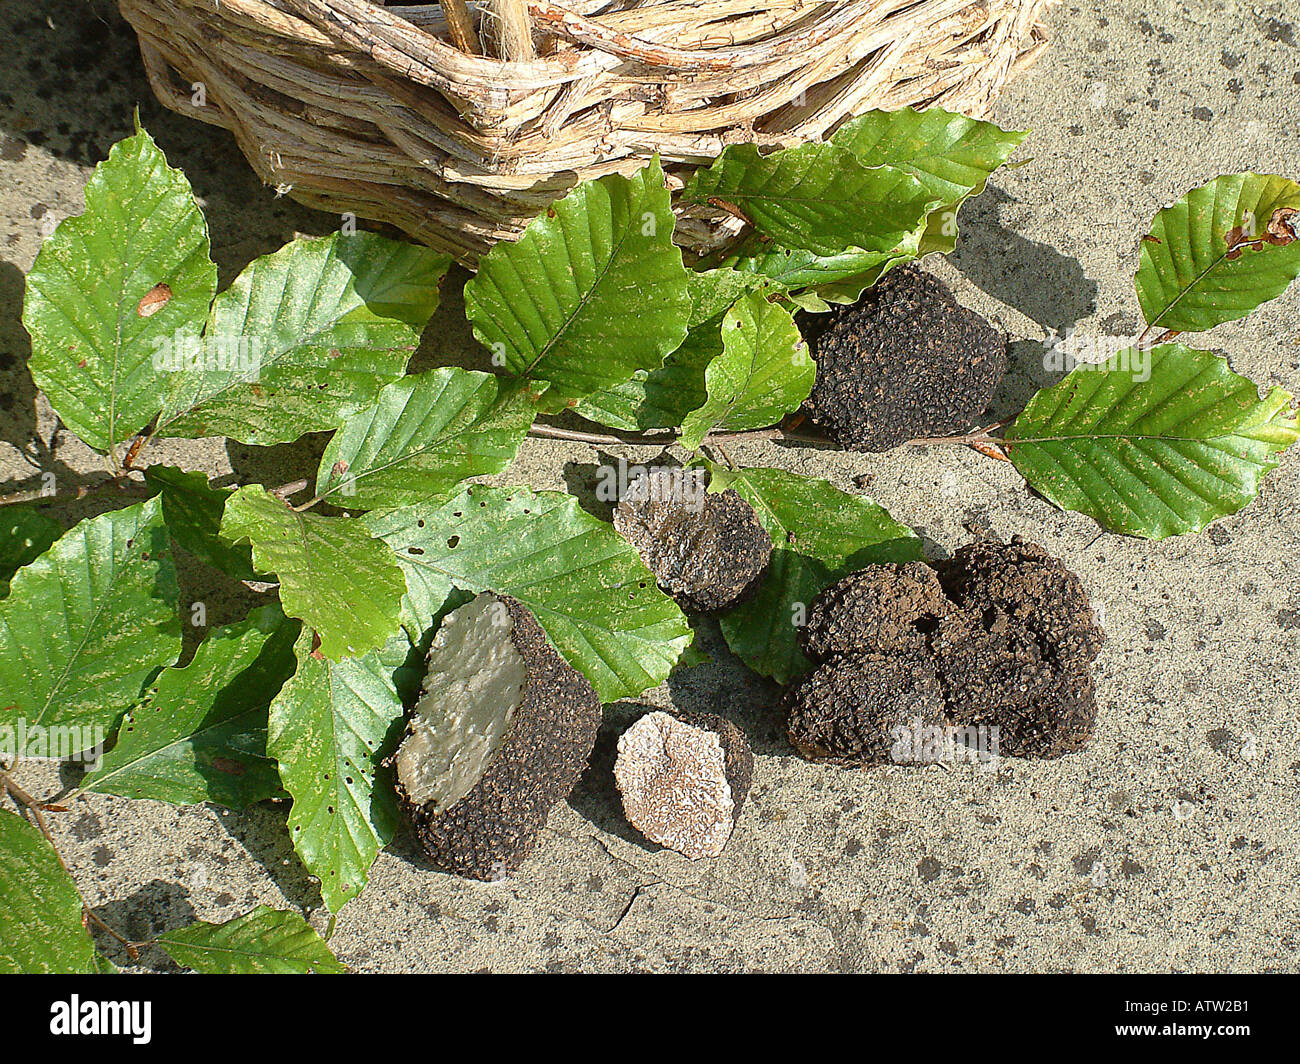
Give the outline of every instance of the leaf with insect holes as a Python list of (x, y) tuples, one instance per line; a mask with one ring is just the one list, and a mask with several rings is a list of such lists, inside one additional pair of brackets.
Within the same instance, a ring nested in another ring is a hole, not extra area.
[(22, 718), (29, 732), (25, 753), (41, 757), (38, 744), (59, 742), (67, 758), (96, 745), (94, 730), (109, 734), (157, 671), (174, 662), (182, 645), (176, 609), (178, 588), (158, 499), (153, 499), (82, 521), (13, 577), (8, 597), (0, 601), (0, 703), (0, 730)]
[(710, 168), (696, 171), (681, 194), (683, 203), (724, 205), (740, 211), (759, 232), (781, 246), (825, 256), (840, 254), (850, 248), (896, 255), (910, 239), (919, 240), (928, 213), (941, 202), (914, 177), (894, 167), (865, 168), (848, 149), (823, 141), (762, 155), (755, 144), (730, 145)]
[(204, 974), (343, 974), (347, 969), (333, 955), (328, 946), (300, 914), (259, 906), (250, 913), (219, 924), (202, 921), (160, 935), (157, 942), (171, 958), (182, 966)]
[(177, 467), (156, 465), (145, 469), (144, 476), (149, 490), (161, 498), (163, 519), (175, 542), (202, 561), (238, 580), (256, 580), (259, 576), (253, 571), (250, 547), (233, 545), (220, 538), (220, 525), (226, 503), (233, 490), (212, 487), (204, 473), (184, 470)]
[(113, 968), (98, 952), (83, 923), (83, 905), (74, 883), (60, 863), (55, 851), (36, 826), (12, 812), (0, 810), (0, 898), (0, 974), (93, 974)]
[(317, 494), (342, 508), (361, 510), (409, 506), (446, 493), (470, 477), (501, 472), (511, 463), (533, 419), (536, 409), (524, 388), (488, 374), (447, 367), (396, 381), (381, 392), (375, 404), (348, 419), (326, 446), (317, 478)]
[(179, 352), (170, 367), (157, 434), (172, 437), (228, 436), (247, 444), (267, 445), (290, 442), (309, 432), (327, 430), (374, 402), (381, 387), (401, 377), (423, 329), (439, 302), (438, 286), (451, 261), (448, 255), (364, 232), (298, 240), (251, 263), (213, 303), (202, 338), (193, 352)]
[(1153, 328), (1181, 332), (1206, 330), (1218, 324), (1244, 317), (1259, 305), (1281, 294), (1300, 273), (1300, 184), (1282, 177), (1244, 173), (1221, 176), (1159, 212), (1140, 247), (1140, 262), (1134, 283), (1146, 322)]
[(1232, 372), (1222, 357), (1174, 343), (1151, 348), (1148, 368), (1133, 349), (1119, 352), (1105, 365), (1078, 367), (1057, 384), (1038, 392), (1006, 433), (1005, 451), (1030, 485), (1059, 507), (1088, 514), (1109, 530), (1154, 539), (1201, 530), (1218, 517), (1237, 512), (1256, 496), (1263, 477), (1278, 464), (1278, 456), (1300, 437), (1291, 394), (1274, 387), (1262, 401), (1255, 383)]
[(270, 494), (259, 484), (239, 488), (228, 500), (221, 526), (221, 536), (234, 544), (246, 539), (251, 543), (255, 568), (278, 577), (281, 602), (287, 615), (297, 617), (319, 634), (321, 653), (334, 661), (383, 646), (400, 627), (401, 602), (405, 587), (403, 575), (386, 546), (372, 536), (360, 521), (344, 516), (336, 517), (294, 512), (284, 501)]
[(724, 316), (721, 331), (724, 353), (710, 362), (706, 370), (707, 401), (683, 420), (680, 444), (687, 449), (698, 449), (706, 435), (714, 431), (738, 431), (770, 426), (801, 405), (811, 391), (815, 377), (815, 365), (788, 309), (769, 302), (762, 293), (742, 297)]
[(690, 304), (681, 252), (671, 242), (675, 221), (658, 158), (630, 178), (614, 175), (581, 184), (531, 222), (517, 243), (500, 242), (480, 261), (478, 273), (464, 286), (465, 307), (475, 335), (511, 375), (551, 382), (541, 401), (541, 411), (554, 413), (597, 391), (622, 382), (639, 370), (656, 370), (685, 337)]
[(56, 520), (32, 508), (11, 505), (0, 508), (0, 599), (6, 595), (10, 580), (17, 571), (37, 558), (62, 536), (63, 528)]
[(733, 488), (752, 505), (773, 542), (773, 554), (764, 580), (755, 598), (720, 616), (720, 628), (729, 647), (748, 667), (785, 685), (811, 667), (798, 645), (797, 630), (802, 614), (818, 593), (844, 576), (870, 564), (914, 561), (923, 558), (920, 539), (872, 500), (842, 492), (828, 482), (772, 468), (749, 468), (732, 472), (706, 462), (711, 472), (710, 492)]
[(690, 273), (688, 283), (692, 306), (688, 322), (689, 331), (683, 344), (667, 358), (661, 368), (650, 371), (638, 370), (630, 379), (592, 394), (578, 404), (576, 411), (583, 417), (621, 431), (639, 431), (680, 426), (683, 418), (706, 401), (705, 367), (723, 351), (721, 333), (722, 317), (735, 301), (748, 292), (770, 288), (768, 279), (730, 269), (716, 269)]
[(850, 120), (831, 137), (831, 142), (851, 151), (864, 166), (894, 166), (918, 179), (926, 191), (939, 199), (939, 205), (932, 210), (919, 253), (950, 252), (955, 248), (957, 234), (956, 215), (964, 201), (983, 192), (992, 173), (1007, 162), (1028, 132), (1003, 130), (996, 125), (937, 108), (918, 110), (909, 107), (896, 111), (871, 110)]
[(145, 698), (125, 719), (112, 749), (102, 756), (99, 767), (82, 781), (82, 789), (137, 799), (148, 798), (179, 805), (213, 802), (236, 810), (282, 793), (275, 764), (265, 756), (268, 705), (296, 668), (293, 647), (300, 625), (284, 616), (277, 604), (254, 610), (247, 620), (213, 630), (199, 646), (189, 665), (165, 669)]
[(413, 640), (419, 640), (454, 588), (476, 592), (489, 590), (516, 597), (532, 611), (558, 651), (593, 684), (604, 703), (637, 694), (663, 681), (693, 635), (679, 607), (660, 591), (635, 550), (607, 524), (584, 512), (573, 497), (558, 493), (472, 484), (447, 503), (434, 502), (362, 518), (374, 533), (389, 544), (406, 575), (408, 592), (403, 604), (403, 622)]
[(270, 703), (267, 754), (278, 762), (282, 784), (293, 800), (288, 825), (293, 845), (308, 872), (320, 880), (322, 898), (332, 913), (361, 892), (378, 851), (392, 839), (398, 820), (394, 787), (381, 761), (396, 743), (405, 717), (393, 678), (406, 661), (410, 643), (401, 632), (382, 649), (332, 662), (314, 648), (313, 632), (305, 628), (294, 647), (299, 668)]
[(153, 364), (155, 354), (179, 332), (197, 332), (217, 290), (217, 270), (210, 257), (208, 228), (184, 174), (168, 166), (164, 155), (138, 123), (135, 135), (112, 146), (108, 159), (98, 165), (85, 189), (86, 213), (64, 220), (42, 247), (27, 278), (22, 321), (33, 341), (28, 364), (34, 380), (66, 425), (92, 448), (105, 453), (146, 426), (161, 408), (162, 381)]

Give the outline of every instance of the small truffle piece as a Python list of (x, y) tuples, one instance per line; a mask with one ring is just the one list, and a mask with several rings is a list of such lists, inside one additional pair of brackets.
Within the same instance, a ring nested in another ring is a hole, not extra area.
[(902, 728), (909, 734), (919, 725), (941, 725), (945, 719), (944, 693), (933, 668), (924, 660), (903, 656), (859, 654), (831, 659), (793, 683), (784, 697), (789, 740), (805, 759), (866, 767), (889, 764)]
[(856, 304), (834, 310), (813, 347), (817, 376), (807, 408), (812, 420), (843, 448), (862, 451), (886, 451), (914, 438), (964, 432), (983, 414), (1006, 370), (1007, 339), (978, 314), (958, 304), (943, 282), (917, 267), (903, 267), (890, 272)]
[(635, 548), (664, 591), (688, 610), (711, 614), (746, 602), (758, 589), (771, 558), (772, 542), (751, 505), (732, 489), (713, 494), (706, 492), (707, 476), (703, 470), (657, 467), (636, 478), (625, 490), (613, 516), (614, 526)]
[(854, 653), (922, 655), (928, 646), (928, 637), (953, 610), (953, 604), (948, 600), (935, 570), (920, 561), (903, 565), (873, 565), (846, 577), (819, 594), (809, 609), (806, 625), (798, 632), (802, 647), (809, 658), (819, 663), (833, 656)]
[(614, 775), (628, 821), (649, 840), (693, 859), (720, 856), (730, 837), (752, 782), (753, 756), (742, 732), (733, 723), (713, 714), (672, 714), (656, 710), (639, 717), (618, 739)]
[(445, 616), (428, 653), (426, 678), (407, 724), (406, 736), (394, 757), (399, 802), (410, 819), (419, 842), (438, 869), (481, 880), (499, 879), (514, 872), (531, 852), (551, 808), (570, 793), (588, 761), (602, 717), (600, 700), (590, 683), (558, 654), (529, 610), (513, 597), (484, 593)]

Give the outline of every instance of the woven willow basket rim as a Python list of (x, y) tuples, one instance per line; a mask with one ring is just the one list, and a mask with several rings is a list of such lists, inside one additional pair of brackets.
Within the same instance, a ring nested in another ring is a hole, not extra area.
[[(1040, 16), (1048, 0), (511, 0), (383, 6), (367, 0), (117, 0), (139, 37), (146, 72), (158, 98), (171, 109), (229, 129), (263, 181), (312, 206), (389, 223), (471, 265), (497, 240), (512, 238), (545, 204), (584, 178), (633, 172), (657, 153), (674, 181), (730, 144), (754, 142), (767, 149), (821, 139), (853, 114), (875, 107), (936, 105), (982, 118), (1009, 77), (1036, 59), (1047, 43)], [(700, 253), (731, 237), (738, 220), (714, 210), (683, 211), (679, 240)]]

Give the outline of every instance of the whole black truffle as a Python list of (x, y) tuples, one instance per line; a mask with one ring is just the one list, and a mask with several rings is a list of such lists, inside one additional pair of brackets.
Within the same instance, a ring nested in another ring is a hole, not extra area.
[(874, 565), (850, 575), (823, 591), (814, 601), (799, 636), (803, 650), (812, 661), (821, 662), (834, 655), (857, 653), (893, 654), (898, 653), (923, 654), (929, 644), (929, 637), (954, 610), (934, 569), (920, 561), (903, 565)]
[(812, 348), (817, 375), (807, 408), (813, 421), (843, 448), (864, 451), (886, 451), (913, 438), (961, 433), (969, 429), (987, 407), (1006, 369), (1007, 339), (975, 312), (959, 305), (942, 281), (916, 267), (903, 267), (889, 273), (857, 304), (835, 309)]
[[(1105, 635), (1097, 624), (1086, 593), (1077, 575), (1041, 547), (1015, 536), (1009, 544), (981, 541), (960, 548), (950, 560), (939, 565), (939, 576), (949, 596), (963, 611), (1006, 614), (1010, 623), (1031, 633), (1045, 656), (1058, 668), (1087, 667), (1099, 654)], [(985, 628), (992, 626), (992, 617), (986, 617)]]
[(642, 716), (619, 737), (614, 772), (627, 820), (648, 839), (693, 859), (720, 856), (731, 835), (752, 783), (753, 755), (741, 730), (724, 718), (710, 714), (670, 714), (656, 709)]
[[(1054, 758), (1080, 749), (1092, 735), (1097, 713), (1091, 667), (1104, 639), (1078, 577), (1040, 547), (1015, 538), (1010, 544), (977, 543), (961, 549), (936, 572), (921, 564), (871, 566), (826, 589), (813, 603), (801, 640), (812, 660), (823, 663), (786, 692), (791, 742), (807, 757), (859, 764), (881, 763), (888, 748), (879, 736), (909, 718), (953, 729), (969, 729), (981, 748), (1010, 756)], [(934, 677), (933, 688), (917, 679)]]
[(757, 591), (771, 558), (772, 543), (751, 505), (732, 489), (713, 494), (706, 493), (707, 477), (702, 469), (654, 468), (629, 484), (614, 512), (614, 527), (633, 545), (662, 588), (684, 608), (705, 614), (720, 611), (743, 603)]
[(399, 801), (432, 863), (442, 870), (482, 880), (503, 878), (516, 870), (531, 851), (552, 807), (570, 793), (588, 761), (602, 717), (600, 699), (588, 681), (558, 654), (529, 610), (514, 598), (485, 593), (445, 617), (428, 654), (428, 673), (408, 722), (406, 737), (393, 758)]
[(1061, 667), (1050, 659), (1033, 636), (1001, 616), (987, 629), (981, 622), (945, 628), (934, 644), (934, 663), (943, 684), (949, 718), (963, 726), (996, 730), (998, 752), (1007, 756), (1052, 759), (1080, 750), (1091, 737), (1098, 713), (1090, 668)]
[(867, 767), (890, 763), (901, 729), (909, 733), (919, 725), (943, 724), (945, 708), (943, 691), (934, 669), (923, 659), (905, 654), (893, 656), (858, 654), (832, 658), (795, 682), (786, 692), (787, 732), (792, 745), (807, 759)]

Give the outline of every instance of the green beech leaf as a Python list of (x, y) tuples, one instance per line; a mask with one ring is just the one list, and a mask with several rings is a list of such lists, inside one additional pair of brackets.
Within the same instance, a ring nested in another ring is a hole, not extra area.
[(340, 974), (346, 971), (314, 929), (309, 926), (300, 914), (260, 906), (250, 913), (220, 924), (198, 921), (185, 928), (171, 931), (159, 936), (158, 943), (178, 964), (204, 974)]
[(258, 609), (245, 621), (214, 630), (199, 647), (187, 667), (165, 669), (142, 703), (132, 710), (119, 731), (114, 747), (101, 758), (99, 768), (82, 781), (82, 790), (163, 801), (178, 805), (211, 802), (238, 809), (281, 793), (276, 765), (265, 756), (268, 705), (297, 666), (293, 651), (300, 624), (285, 618), (277, 604)]
[(282, 784), (293, 798), (288, 824), (293, 844), (306, 869), (320, 880), (322, 898), (332, 913), (361, 892), (378, 851), (392, 839), (398, 818), (394, 788), (381, 762), (400, 732), (404, 710), (394, 682), (394, 674), (404, 664), (410, 644), (401, 632), (380, 650), (334, 662), (314, 648), (314, 633), (304, 628), (294, 648), (299, 667), (270, 703), (267, 754), (278, 762)]
[(1245, 316), (1262, 303), (1281, 294), (1300, 272), (1300, 185), (1283, 177), (1247, 173), (1221, 176), (1159, 212), (1140, 248), (1140, 262), (1135, 281), (1139, 302), (1147, 322), (1154, 328), (1184, 332), (1204, 330)]
[(391, 547), (406, 574), (408, 593), (403, 605), (403, 620), (412, 639), (419, 640), (453, 588), (476, 592), (490, 590), (514, 596), (531, 609), (559, 652), (591, 681), (605, 703), (637, 694), (663, 681), (693, 635), (682, 612), (658, 588), (634, 549), (607, 524), (586, 513), (570, 495), (473, 484), (447, 503), (434, 502), (362, 518)]
[(834, 134), (830, 141), (851, 151), (864, 166), (894, 166), (918, 179), (927, 192), (939, 199), (939, 205), (932, 211), (921, 246), (921, 254), (953, 251), (957, 235), (956, 214), (964, 200), (982, 193), (992, 173), (1006, 163), (1028, 132), (1004, 130), (994, 124), (936, 108), (921, 110), (907, 108), (897, 111), (872, 110), (849, 121)]
[(815, 378), (815, 366), (790, 312), (759, 293), (742, 298), (725, 314), (720, 331), (725, 353), (711, 361), (706, 370), (707, 402), (684, 419), (681, 446), (697, 450), (705, 436), (714, 430), (735, 431), (771, 426), (800, 405), (810, 394)]
[(33, 341), (29, 365), (34, 380), (65, 424), (91, 447), (104, 453), (145, 427), (161, 408), (160, 384), (153, 363), (156, 350), (179, 331), (197, 331), (217, 290), (217, 269), (210, 259), (207, 225), (183, 173), (170, 167), (150, 136), (137, 126), (137, 134), (114, 145), (107, 160), (98, 165), (85, 191), (86, 212), (63, 221), (43, 246), (27, 278), (23, 322)]
[(622, 431), (637, 431), (678, 427), (686, 415), (706, 402), (705, 367), (723, 351), (721, 335), (722, 317), (736, 299), (749, 292), (770, 287), (767, 278), (730, 269), (715, 269), (690, 273), (688, 283), (692, 306), (688, 321), (689, 331), (683, 344), (666, 358), (663, 366), (652, 371), (638, 370), (630, 379), (588, 396), (575, 408), (582, 417)]
[(239, 580), (255, 580), (257, 576), (253, 569), (249, 546), (234, 546), (219, 537), (220, 525), (226, 503), (233, 490), (212, 487), (205, 473), (187, 471), (171, 466), (150, 466), (144, 473), (146, 483), (150, 490), (161, 497), (163, 519), (174, 540), (181, 546), (204, 562)]
[(83, 923), (83, 906), (74, 883), (60, 864), (56, 853), (38, 829), (22, 817), (0, 809), (0, 943), (0, 974), (92, 974), (112, 968), (98, 953)]
[(1222, 357), (1174, 343), (1157, 346), (1141, 358), (1136, 350), (1120, 351), (1107, 364), (1078, 367), (1057, 384), (1038, 392), (1007, 432), (1006, 453), (1032, 486), (1057, 506), (1088, 514), (1109, 530), (1155, 539), (1202, 529), (1218, 517), (1236, 512), (1256, 496), (1261, 480), (1278, 463), (1278, 456), (1300, 436), (1290, 394), (1274, 387), (1262, 401), (1255, 383), (1232, 372)]
[[(70, 757), (97, 745), (96, 729), (106, 737), (157, 670), (174, 662), (182, 645), (176, 609), (178, 587), (158, 499), (82, 521), (12, 579), (9, 596), (0, 603), (0, 733), (22, 720), (29, 734), (25, 752), (42, 757), (39, 743), (57, 744), (61, 756)], [(47, 744), (44, 756), (54, 756)]]
[(869, 564), (918, 560), (923, 557), (919, 538), (872, 500), (842, 492), (828, 482), (772, 468), (753, 468), (730, 472), (708, 463), (712, 475), (710, 492), (733, 488), (752, 504), (773, 542), (773, 556), (765, 579), (755, 598), (720, 617), (720, 628), (729, 648), (749, 667), (783, 685), (812, 667), (798, 646), (796, 629), (812, 600), (819, 592), (844, 576)]
[(374, 402), (381, 387), (401, 377), (423, 329), (439, 302), (438, 286), (451, 261), (448, 255), (363, 232), (297, 240), (251, 263), (214, 302), (201, 340), (189, 351), (173, 351), (164, 368), (166, 391), (157, 434), (171, 437), (227, 436), (249, 444), (267, 445), (293, 441), (305, 433), (330, 429)]
[(294, 512), (284, 501), (268, 493), (260, 484), (238, 488), (227, 502), (220, 535), (231, 542), (250, 541), (255, 566), (259, 571), (276, 574), (280, 584), (280, 599), (287, 615), (300, 618), (319, 634), (322, 654), (334, 661), (382, 646), (399, 627), (401, 601), (405, 586), (401, 570), (384, 544), (372, 538), (365, 526), (355, 519)]
[(542, 400), (542, 411), (554, 413), (596, 391), (624, 381), (637, 371), (656, 369), (685, 338), (689, 305), (686, 268), (671, 239), (675, 221), (662, 169), (657, 158), (631, 178), (614, 175), (581, 184), (532, 222), (516, 243), (501, 242), (482, 258), (477, 275), (464, 286), (466, 313), (477, 337), (512, 375), (551, 382)]
[(488, 374), (448, 367), (403, 379), (384, 388), (375, 404), (350, 418), (332, 438), (321, 460), (316, 492), (339, 506), (358, 510), (401, 507), (446, 493), (470, 477), (501, 472), (511, 463), (533, 419), (535, 408), (526, 391)]
[(34, 560), (48, 549), (64, 532), (59, 522), (37, 510), (27, 507), (10, 505), (0, 508), (0, 599), (6, 594), (10, 580), (17, 571)]
[(730, 145), (709, 169), (696, 171), (682, 193), (682, 202), (702, 204), (717, 200), (741, 211), (760, 232), (781, 246), (834, 256), (849, 248), (896, 254), (921, 229), (930, 210), (939, 205), (939, 199), (926, 191), (916, 178), (892, 167), (866, 168), (851, 151), (828, 142), (812, 143), (763, 156), (755, 144)]

